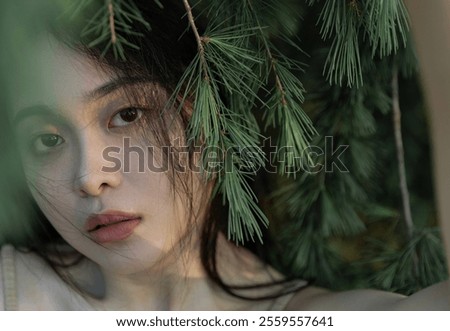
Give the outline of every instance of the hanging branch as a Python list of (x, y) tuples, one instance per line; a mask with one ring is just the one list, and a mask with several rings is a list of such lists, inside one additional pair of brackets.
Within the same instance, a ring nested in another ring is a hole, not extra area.
[[(397, 156), (399, 176), (399, 183), (401, 192), (404, 220), (407, 230), (407, 235), (410, 242), (413, 240), (414, 232), (414, 225), (411, 211), (409, 190), (407, 185), (403, 145), (401, 123), (401, 111), (399, 101), (398, 69), (395, 65), (393, 70), (392, 85), (392, 98), (393, 120)], [(418, 277), (418, 259), (417, 252), (413, 252), (413, 260), (415, 276)]]
[(133, 30), (132, 25), (138, 23), (143, 25), (146, 29), (151, 30), (150, 23), (145, 20), (140, 11), (133, 0), (108, 0), (101, 3), (94, 0), (84, 0), (73, 5), (71, 12), (79, 14), (91, 9), (96, 13), (87, 20), (82, 29), (80, 37), (84, 39), (89, 40), (88, 47), (94, 47), (101, 44), (104, 44), (102, 55), (103, 57), (111, 48), (116, 59), (126, 60), (125, 51), (127, 47), (130, 48), (139, 49), (138, 45), (132, 42), (130, 37), (143, 37), (143, 33), (138, 32)]
[(111, 35), (111, 40), (112, 44), (115, 44), (117, 40), (115, 28), (114, 15), (114, 9), (112, 1), (113, 0), (109, 0), (108, 4), (109, 18), (109, 23)]
[[(377, 54), (382, 58), (398, 51), (401, 44), (400, 37), (405, 48), (407, 42), (408, 22), (407, 13), (402, 0), (378, 1), (340, 0), (327, 0), (323, 6), (319, 16), (320, 34), (324, 40), (333, 39), (324, 67), (324, 72), (330, 84), (336, 84), (341, 86), (346, 82), (348, 87), (356, 86), (360, 88), (363, 84), (363, 64), (361, 60), (362, 45), (361, 38), (370, 46), (373, 59)], [(309, 0), (308, 5), (314, 5), (318, 0)]]
[[(266, 39), (264, 37), (260, 39), (262, 39), (264, 46), (264, 48), (266, 52), (270, 62), (270, 68), (274, 74), (276, 87), (279, 91), (281, 99), (281, 103), (283, 106), (287, 106), (286, 96), (286, 92), (281, 81), (277, 71), (275, 58), (269, 45)], [(258, 15), (255, 14), (254, 16), (257, 24), (257, 27), (261, 36), (265, 35), (264, 34)], [(253, 13), (255, 13), (251, 0), (248, 0), (248, 4)]]
[(349, 5), (350, 5), (351, 8), (353, 8), (353, 10), (357, 13), (358, 17), (361, 17), (362, 13), (361, 14), (360, 3), (359, 5), (358, 0), (351, 0)]
[(195, 36), (197, 43), (198, 50), (199, 54), (203, 73), (204, 71), (204, 76), (205, 80), (209, 81), (209, 76), (207, 70), (207, 64), (205, 56), (205, 51), (203, 43), (205, 42), (205, 39), (199, 35), (198, 29), (195, 23), (194, 17), (193, 16), (192, 9), (188, 1), (189, 0), (183, 0), (184, 6), (186, 10), (188, 18), (189, 24)]
[[(197, 55), (186, 70), (177, 87), (175, 94), (183, 87), (183, 101), (191, 92), (195, 97), (194, 109), (188, 128), (190, 138), (194, 141), (199, 141), (206, 146), (217, 147), (223, 151), (236, 150), (243, 147), (252, 149), (253, 158), (238, 154), (230, 155), (226, 154), (217, 156), (218, 160), (228, 166), (218, 172), (210, 166), (208, 162), (203, 164), (203, 170), (207, 177), (214, 175), (216, 180), (213, 196), (218, 193), (222, 194), (224, 204), (229, 203), (228, 224), (228, 237), (240, 243), (257, 238), (262, 242), (262, 236), (261, 225), (267, 228), (268, 220), (257, 204), (257, 197), (251, 190), (247, 180), (251, 180), (249, 173), (254, 174), (258, 168), (264, 164), (264, 155), (257, 145), (259, 137), (259, 128), (251, 126), (252, 120), (251, 113), (240, 114), (227, 103), (232, 94), (246, 100), (251, 96), (257, 97), (253, 87), (247, 82), (260, 80), (252, 69), (252, 65), (261, 63), (255, 52), (244, 47), (238, 40), (254, 34), (251, 29), (240, 26), (230, 28), (214, 29), (214, 26), (205, 32), (206, 37), (200, 35), (192, 10), (188, 0), (183, 0), (187, 18), (197, 43)], [(225, 90), (221, 92), (219, 86), (225, 86)], [(245, 170), (244, 164), (248, 165), (249, 169)]]
[(414, 227), (411, 210), (409, 193), (407, 185), (406, 176), (403, 144), (401, 132), (401, 112), (399, 103), (398, 78), (398, 71), (395, 67), (392, 80), (392, 96), (393, 118), (394, 129), (398, 163), (399, 177), (399, 183), (401, 191), (404, 217), (405, 223), (407, 228), (408, 234), (409, 239), (412, 239)]
[[(273, 46), (265, 35), (263, 29), (259, 16), (254, 7), (251, 0), (246, 0), (252, 15), (261, 42), (268, 61), (268, 74), (272, 73), (275, 81), (274, 91), (268, 102), (268, 108), (265, 114), (266, 128), (271, 124), (280, 126), (280, 135), (278, 139), (278, 145), (293, 148), (293, 152), (286, 155), (278, 154), (279, 159), (286, 157), (279, 163), (285, 165), (279, 167), (279, 173), (290, 175), (292, 169), (299, 169), (304, 161), (302, 157), (293, 157), (303, 155), (303, 151), (307, 149), (312, 138), (318, 133), (314, 128), (310, 119), (305, 113), (302, 107), (304, 99), (304, 89), (302, 83), (292, 69), (300, 69), (299, 63), (287, 58)], [(289, 43), (299, 49), (295, 44), (287, 39)], [(309, 154), (305, 157), (309, 158)]]

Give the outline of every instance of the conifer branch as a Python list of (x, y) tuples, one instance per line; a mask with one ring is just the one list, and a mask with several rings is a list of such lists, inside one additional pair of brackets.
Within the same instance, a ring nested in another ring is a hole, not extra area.
[(112, 1), (113, 0), (109, 0), (108, 3), (109, 21), (110, 30), (111, 34), (111, 40), (112, 44), (115, 44), (117, 40), (116, 32), (115, 30), (114, 13), (114, 9)]
[(407, 228), (409, 240), (413, 235), (414, 226), (412, 218), (409, 193), (407, 185), (406, 176), (404, 154), (404, 150), (401, 130), (401, 112), (399, 102), (398, 71), (395, 67), (392, 79), (392, 98), (393, 120), (398, 163), (399, 179), (399, 183), (401, 191), (403, 209), (405, 222)]
[[(401, 120), (401, 111), (399, 101), (398, 69), (396, 65), (393, 70), (392, 85), (392, 98), (393, 120), (397, 156), (399, 176), (399, 183), (401, 192), (404, 220), (406, 226), (408, 238), (410, 242), (413, 240), (414, 232), (414, 225), (412, 217), (410, 202), (410, 196), (407, 184), (406, 175), (404, 155), (404, 150), (402, 137)], [(412, 256), (414, 267), (415, 278), (417, 278), (419, 274), (418, 269), (418, 258), (417, 253), (415, 250)]]
[(281, 81), (276, 68), (276, 61), (268, 43), (264, 35), (260, 21), (254, 10), (251, 0), (248, 0), (248, 4), (254, 15), (257, 26), (259, 32), (262, 37), (263, 44), (270, 62), (270, 67), (275, 77), (275, 82), (276, 86), (280, 93), (281, 99), (281, 103), (284, 107), (285, 106), (287, 105), (286, 96), (286, 92)]
[(206, 38), (200, 36), (197, 26), (196, 26), (194, 18), (191, 7), (188, 0), (183, 0), (184, 6), (185, 7), (188, 18), (189, 24), (196, 38), (200, 61), (204, 75), (205, 80), (209, 81), (209, 76), (207, 70), (207, 64), (205, 56), (204, 42), (208, 39), (204, 39)]
[(358, 0), (351, 0), (350, 3), (350, 7), (354, 9), (358, 16), (359, 17), (363, 16), (362, 15), (361, 10), (358, 3)]

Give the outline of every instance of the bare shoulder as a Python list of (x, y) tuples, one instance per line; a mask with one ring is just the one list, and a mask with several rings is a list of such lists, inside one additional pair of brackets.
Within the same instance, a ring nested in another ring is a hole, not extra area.
[(323, 288), (315, 287), (309, 287), (296, 294), (290, 302), (287, 309), (292, 310), (335, 310), (339, 311), (346, 310), (391, 310), (394, 303), (402, 300), (407, 297), (398, 294), (374, 290), (355, 290), (339, 292), (334, 292)]
[(450, 310), (449, 297), (449, 282), (445, 281), (431, 286), (412, 295), (408, 296), (377, 290), (355, 290), (339, 292), (334, 292), (323, 288), (315, 287), (310, 287), (303, 290), (294, 295), (286, 308), (288, 310), (337, 310), (335, 311), (350, 310), (368, 311), (379, 310)]
[(426, 288), (408, 297), (397, 304), (394, 309), (399, 310), (450, 310), (450, 282), (448, 279), (447, 281), (441, 282)]

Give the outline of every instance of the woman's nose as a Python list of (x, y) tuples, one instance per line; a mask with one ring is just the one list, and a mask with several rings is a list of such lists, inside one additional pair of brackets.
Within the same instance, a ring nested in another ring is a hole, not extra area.
[(112, 171), (111, 168), (106, 166), (107, 162), (104, 158), (102, 151), (102, 144), (95, 143), (86, 145), (80, 147), (80, 151), (78, 163), (78, 171), (76, 171), (75, 188), (82, 197), (93, 196), (100, 196), (103, 191), (117, 187), (120, 185), (122, 178), (122, 174), (120, 170)]

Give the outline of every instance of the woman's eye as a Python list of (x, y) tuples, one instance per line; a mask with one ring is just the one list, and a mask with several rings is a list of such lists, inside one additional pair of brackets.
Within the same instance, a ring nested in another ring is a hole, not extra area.
[(110, 122), (109, 127), (120, 127), (128, 125), (138, 120), (142, 117), (143, 112), (142, 110), (138, 108), (131, 107), (122, 110), (115, 114), (112, 118)]
[(56, 134), (42, 134), (35, 138), (32, 144), (33, 150), (35, 152), (39, 154), (45, 153), (49, 151), (57, 146), (61, 144), (65, 141), (62, 137)]

